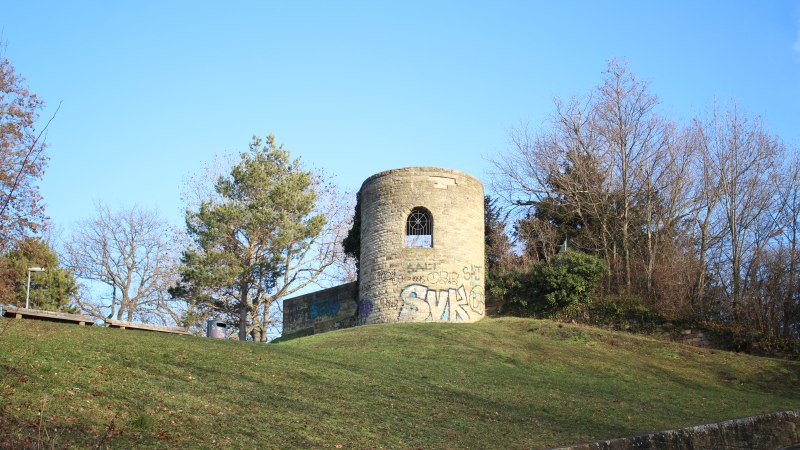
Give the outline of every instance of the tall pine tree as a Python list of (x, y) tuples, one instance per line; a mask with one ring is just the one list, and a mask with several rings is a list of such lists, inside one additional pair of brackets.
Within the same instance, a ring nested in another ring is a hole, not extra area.
[(181, 282), (171, 292), (188, 300), (192, 310), (207, 314), (224, 315), (238, 323), (239, 340), (246, 340), (249, 334), (255, 341), (266, 341), (272, 307), (279, 299), (304, 287), (316, 279), (328, 263), (329, 255), (320, 253), (317, 244), (326, 223), (326, 216), (315, 212), (317, 181), (310, 171), (304, 170), (299, 159), (291, 159), (289, 151), (276, 144), (274, 136), (270, 135), (265, 139), (254, 137), (247, 152), (240, 154), (241, 159), (231, 170), (229, 175), (220, 177), (213, 186), (217, 197), (202, 202), (197, 210), (188, 210), (186, 214), (187, 231), (196, 245), (185, 252), (182, 259)]

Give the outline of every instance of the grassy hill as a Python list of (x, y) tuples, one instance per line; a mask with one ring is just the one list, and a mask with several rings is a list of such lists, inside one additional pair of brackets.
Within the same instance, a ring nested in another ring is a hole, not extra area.
[(800, 363), (701, 349), (592, 328), (523, 319), (487, 319), (473, 325), (407, 324), (360, 327), (268, 345), (31, 321), (0, 320), (0, 447), (164, 446), (169, 447), (348, 448), (536, 448), (607, 438), (800, 407)]

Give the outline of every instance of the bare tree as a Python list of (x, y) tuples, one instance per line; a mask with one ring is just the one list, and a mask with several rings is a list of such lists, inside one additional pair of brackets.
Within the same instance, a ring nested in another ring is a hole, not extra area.
[[(324, 214), (328, 218), (323, 231), (325, 238), (321, 248), (327, 248), (332, 245), (336, 247), (329, 250), (333, 260), (331, 265), (324, 270), (320, 278), (316, 283), (321, 287), (325, 288), (340, 284), (354, 282), (358, 277), (358, 270), (355, 258), (346, 254), (341, 243), (346, 237), (354, 221), (354, 208), (357, 194), (340, 190), (323, 172), (318, 172), (316, 178), (321, 181), (328, 180), (319, 184), (317, 208), (320, 214)], [(326, 249), (323, 253), (329, 253)]]
[(747, 274), (755, 270), (756, 260), (770, 241), (779, 235), (772, 210), (777, 203), (775, 195), (780, 184), (778, 162), (783, 150), (783, 144), (776, 138), (766, 134), (759, 119), (751, 121), (735, 106), (720, 117), (716, 111), (707, 126), (708, 132), (713, 133), (707, 161), (707, 172), (718, 179), (719, 199), (716, 219), (721, 227), (720, 243), (715, 254), (714, 266), (719, 280), (724, 284), (734, 320), (742, 321), (747, 293)]
[[(542, 248), (542, 257), (546, 258), (567, 238), (575, 245), (589, 251), (602, 253), (608, 259), (613, 230), (611, 209), (612, 195), (604, 150), (599, 144), (596, 129), (593, 123), (592, 105), (573, 98), (568, 104), (555, 99), (556, 112), (549, 119), (550, 129), (535, 136), (527, 127), (514, 130), (511, 136), (512, 151), (492, 160), (496, 170), (492, 179), (492, 188), (506, 203), (515, 207), (534, 208), (534, 214), (552, 217), (537, 217), (529, 212), (517, 228), (519, 237)], [(591, 232), (575, 233), (575, 227), (554, 227), (554, 222), (578, 223), (592, 228)], [(559, 216), (555, 221), (553, 215)]]
[[(79, 302), (81, 308), (96, 317), (104, 317), (130, 321), (157, 322), (164, 324), (183, 324), (182, 302), (170, 298), (167, 289), (177, 281), (177, 260), (181, 239), (156, 212), (135, 207), (114, 211), (99, 203), (95, 218), (81, 222), (65, 246), (67, 264), (84, 283), (84, 294)], [(105, 286), (111, 292), (102, 292), (101, 286)]]
[[(686, 279), (688, 269), (697, 266), (691, 260), (695, 257), (686, 253), (690, 250), (691, 216), (694, 204), (690, 193), (694, 184), (692, 168), (692, 148), (688, 143), (688, 133), (676, 133), (670, 124), (662, 130), (666, 145), (656, 147), (641, 166), (642, 176), (642, 187), (637, 203), (643, 229), (643, 241), (639, 244), (644, 275), (643, 292), (654, 302), (660, 302), (659, 310), (671, 309), (673, 315), (686, 310), (685, 306), (669, 305), (676, 303), (685, 303), (676, 294), (680, 294), (690, 298), (694, 283)], [(656, 277), (656, 269), (661, 266), (670, 270), (664, 270)]]
[(250, 332), (255, 341), (267, 342), (269, 331), (275, 333), (283, 328), (282, 300), (291, 296), (312, 285), (318, 287), (329, 287), (338, 283), (355, 281), (357, 273), (354, 260), (345, 255), (341, 244), (346, 235), (352, 220), (352, 199), (356, 196), (344, 194), (322, 172), (317, 172), (314, 178), (314, 188), (317, 194), (315, 213), (327, 218), (319, 234), (310, 240), (308, 248), (295, 253), (289, 246), (279, 254), (282, 276), (278, 278), (272, 291), (262, 291), (254, 308), (257, 312), (253, 317), (253, 326)]
[[(643, 228), (649, 233), (645, 285), (650, 286), (660, 236), (654, 232), (666, 222), (673, 223), (676, 219), (665, 215), (677, 214), (676, 209), (681, 207), (679, 197), (682, 191), (686, 157), (674, 144), (675, 138), (674, 125), (656, 114), (657, 98), (648, 92), (648, 85), (630, 74), (625, 65), (611, 61), (602, 84), (585, 100), (555, 101), (556, 110), (549, 120), (549, 130), (532, 136), (526, 129), (512, 133), (512, 151), (493, 161), (496, 171), (493, 181), (493, 189), (511, 205), (535, 206), (538, 215), (550, 214), (550, 221), (563, 223), (563, 238), (572, 237), (582, 249), (601, 254), (620, 278), (617, 284), (623, 290), (631, 290), (633, 235)], [(582, 236), (568, 234), (581, 232)]]
[(510, 151), (493, 159), (492, 189), (513, 209), (523, 208), (514, 228), (533, 256), (547, 260), (568, 237), (572, 247), (604, 257), (611, 269), (604, 291), (612, 295), (625, 294), (648, 300), (654, 312), (673, 317), (719, 319), (753, 327), (762, 331), (797, 335), (800, 312), (800, 233), (800, 163), (782, 164), (786, 151), (781, 140), (765, 132), (760, 119), (750, 119), (735, 106), (721, 114), (716, 108), (709, 118), (694, 119), (683, 131), (657, 113), (658, 99), (648, 91), (648, 85), (628, 72), (626, 65), (611, 61), (601, 84), (587, 98), (555, 103), (555, 110), (542, 131), (531, 132), (527, 127), (512, 131)]
[(672, 125), (656, 114), (655, 109), (658, 104), (657, 97), (649, 93), (648, 84), (639, 80), (627, 70), (627, 65), (613, 60), (609, 63), (604, 82), (599, 88), (596, 105), (594, 109), (595, 123), (601, 144), (605, 147), (611, 170), (611, 183), (619, 193), (620, 204), (619, 221), (625, 278), (624, 283), (627, 288), (631, 287), (632, 280), (631, 261), (631, 236), (637, 199), (650, 197), (654, 172), (646, 170), (652, 166), (658, 167), (668, 151)]
[(722, 193), (720, 183), (720, 176), (712, 162), (714, 149), (720, 145), (716, 141), (720, 136), (705, 122), (695, 118), (686, 133), (686, 144), (692, 151), (692, 184), (689, 192), (691, 217), (694, 224), (694, 228), (691, 233), (695, 236), (699, 264), (694, 283), (693, 305), (696, 311), (703, 315), (705, 311), (706, 290), (708, 281), (707, 277), (710, 258), (710, 253), (720, 241), (723, 234), (717, 213)]
[(779, 256), (774, 263), (782, 268), (776, 272), (783, 275), (782, 280), (778, 280), (778, 285), (782, 288), (774, 298), (780, 305), (780, 319), (775, 331), (787, 336), (800, 337), (800, 286), (798, 286), (798, 270), (800, 270), (800, 156), (794, 151), (792, 156), (784, 165), (778, 195), (780, 201), (775, 224), (783, 231), (778, 247), (774, 252)]

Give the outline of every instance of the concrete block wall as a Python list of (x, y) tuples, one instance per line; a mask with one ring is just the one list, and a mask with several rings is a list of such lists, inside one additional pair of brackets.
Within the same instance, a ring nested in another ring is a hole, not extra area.
[(351, 327), (356, 324), (358, 287), (356, 282), (342, 285), (285, 300), (283, 304), (283, 329), (282, 336), (286, 337), (308, 335), (343, 328)]

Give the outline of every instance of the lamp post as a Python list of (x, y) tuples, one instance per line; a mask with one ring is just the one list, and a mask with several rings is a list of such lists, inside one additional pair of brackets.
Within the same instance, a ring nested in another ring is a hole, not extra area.
[(32, 267), (28, 268), (28, 276), (26, 294), (26, 304), (25, 308), (29, 310), (29, 298), (30, 288), (31, 272), (44, 272), (45, 270), (44, 268), (38, 267)]

